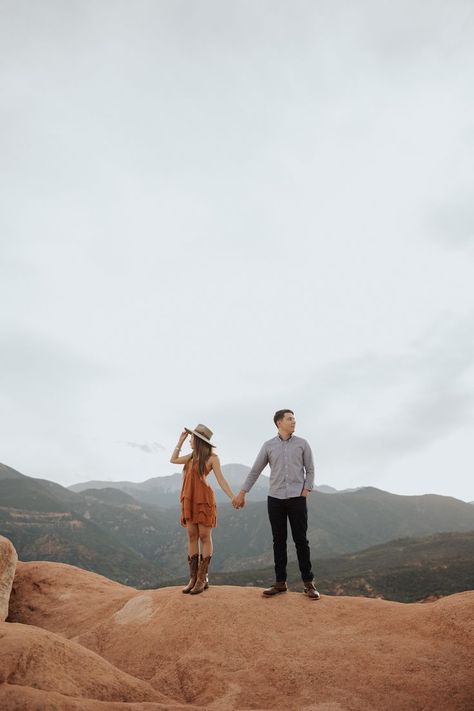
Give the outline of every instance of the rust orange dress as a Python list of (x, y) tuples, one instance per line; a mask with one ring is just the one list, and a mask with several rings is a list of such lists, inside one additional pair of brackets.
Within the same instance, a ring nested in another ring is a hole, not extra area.
[(215, 494), (213, 490), (206, 480), (211, 468), (208, 468), (203, 477), (201, 478), (198, 471), (198, 462), (192, 458), (185, 463), (183, 481), (180, 498), (181, 508), (181, 526), (186, 527), (188, 522), (195, 524), (201, 524), (208, 527), (215, 528), (217, 523), (217, 514)]

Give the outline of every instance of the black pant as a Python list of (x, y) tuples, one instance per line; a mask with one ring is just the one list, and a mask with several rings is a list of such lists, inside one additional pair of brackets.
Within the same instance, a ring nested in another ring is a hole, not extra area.
[(293, 540), (295, 544), (298, 559), (299, 567), (303, 581), (310, 581), (314, 578), (311, 565), (309, 543), (307, 539), (307, 504), (306, 497), (302, 496), (285, 499), (279, 499), (268, 495), (268, 511), (273, 537), (273, 545), (276, 581), (285, 583), (287, 576), (287, 520), (289, 519)]

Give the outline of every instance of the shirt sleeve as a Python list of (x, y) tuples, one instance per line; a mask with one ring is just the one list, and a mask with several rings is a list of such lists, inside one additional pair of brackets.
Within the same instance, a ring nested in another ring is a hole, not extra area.
[(242, 491), (249, 492), (252, 487), (255, 483), (261, 473), (268, 463), (268, 455), (266, 445), (263, 445), (242, 487)]
[(306, 473), (306, 478), (304, 488), (311, 491), (314, 486), (315, 470), (312, 451), (310, 445), (306, 441), (303, 453), (303, 461)]

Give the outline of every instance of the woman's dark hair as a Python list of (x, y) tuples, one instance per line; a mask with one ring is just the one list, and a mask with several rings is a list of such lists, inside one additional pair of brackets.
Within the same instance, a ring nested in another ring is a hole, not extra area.
[(198, 472), (200, 477), (203, 478), (206, 472), (206, 463), (212, 453), (212, 446), (200, 438), (194, 435), (194, 443), (193, 460), (198, 462)]
[(290, 413), (294, 415), (293, 411), (289, 409), (281, 409), (276, 412), (273, 419), (275, 425), (278, 427), (278, 422), (282, 420), (284, 418), (285, 414)]

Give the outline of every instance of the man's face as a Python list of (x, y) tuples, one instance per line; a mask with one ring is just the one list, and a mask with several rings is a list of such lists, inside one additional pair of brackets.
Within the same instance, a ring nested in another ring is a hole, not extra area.
[(283, 419), (278, 422), (278, 429), (286, 435), (290, 435), (295, 431), (296, 423), (296, 419), (294, 415), (290, 413), (285, 413)]

